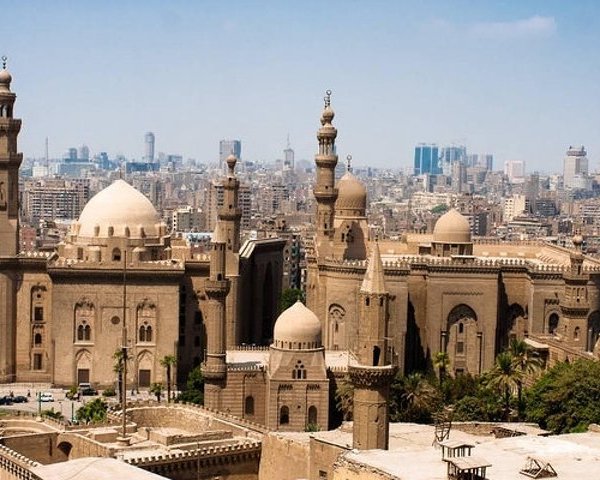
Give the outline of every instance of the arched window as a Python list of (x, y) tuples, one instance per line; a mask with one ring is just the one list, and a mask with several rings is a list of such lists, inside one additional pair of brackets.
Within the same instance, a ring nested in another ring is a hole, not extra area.
[(34, 345), (36, 346), (40, 346), (42, 343), (42, 337), (41, 333), (36, 333), (34, 336)]
[(149, 324), (146, 328), (146, 342), (152, 342), (152, 334), (153, 336), (152, 329), (152, 328)]
[(254, 415), (254, 400), (253, 396), (248, 396), (245, 398), (244, 413), (246, 415)]
[(140, 326), (139, 331), (139, 342), (145, 342), (146, 340), (146, 330), (145, 326)]
[(279, 423), (281, 425), (285, 425), (289, 424), (289, 409), (287, 406), (283, 406), (280, 408)]
[(374, 346), (373, 349), (373, 366), (377, 366), (379, 365), (380, 355), (381, 351), (379, 346)]
[(298, 360), (292, 372), (292, 379), (305, 379), (307, 378), (307, 374), (304, 366), (301, 360)]
[(368, 296), (365, 300), (365, 305), (368, 306), (370, 305), (370, 299)]
[(579, 340), (580, 331), (580, 327), (575, 327), (574, 332), (574, 340)]
[(318, 422), (318, 412), (316, 407), (314, 406), (310, 406), (308, 410), (308, 424), (314, 426), (316, 426)]
[(112, 260), (115, 261), (121, 261), (121, 252), (119, 248), (114, 248), (112, 252)]
[(83, 325), (79, 325), (77, 328), (77, 340), (79, 341), (83, 341), (84, 339), (84, 327)]
[(461, 321), (458, 325), (458, 333), (461, 334), (464, 332), (464, 325)]
[(559, 317), (557, 313), (553, 313), (549, 316), (548, 323), (548, 333), (553, 334), (554, 334), (556, 330), (558, 327), (559, 321)]
[(84, 328), (83, 332), (84, 340), (87, 341), (91, 340), (91, 326), (89, 325), (85, 325)]

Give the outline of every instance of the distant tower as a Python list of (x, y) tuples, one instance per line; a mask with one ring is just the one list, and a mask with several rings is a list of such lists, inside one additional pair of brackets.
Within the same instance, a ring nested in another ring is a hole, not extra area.
[(389, 293), (385, 285), (384, 272), (377, 240), (372, 245), (372, 250), (363, 282), (360, 291), (360, 306), (358, 333), (358, 347), (354, 353), (357, 363), (349, 366), (349, 373), (354, 389), (353, 420), (353, 447), (360, 450), (377, 449), (387, 449), (389, 442), (389, 425), (388, 412), (389, 388), (396, 371), (392, 363), (392, 354), (389, 348), (388, 326), (389, 318)]
[(155, 135), (151, 132), (147, 132), (144, 137), (144, 161), (150, 163), (154, 162), (155, 150)]
[(590, 307), (589, 303), (587, 286), (589, 279), (589, 275), (583, 271), (583, 263), (584, 257), (582, 251), (583, 238), (577, 233), (573, 238), (573, 242), (575, 249), (570, 255), (570, 266), (568, 271), (563, 274), (565, 285), (564, 294), (560, 300), (561, 317), (558, 330), (555, 332), (559, 335), (570, 345), (574, 347), (580, 347), (589, 351), (593, 351), (594, 345), (594, 341), (587, 338), (587, 320)]
[(331, 91), (327, 90), (325, 98), (325, 106), (321, 118), (321, 127), (318, 131), (317, 136), (319, 144), (319, 150), (315, 158), (315, 162), (317, 167), (316, 178), (316, 185), (314, 189), (314, 195), (317, 202), (317, 244), (323, 244), (324, 240), (330, 240), (333, 234), (334, 208), (338, 193), (335, 187), (335, 170), (338, 159), (335, 148), (335, 141), (337, 134), (337, 129), (331, 124), (335, 114), (330, 105), (331, 101)]
[(89, 161), (90, 155), (89, 147), (85, 146), (87, 145), (83, 145), (79, 147), (78, 156), (78, 160), (81, 161), (85, 161), (85, 162)]
[(437, 145), (433, 144), (425, 144), (421, 143), (415, 147), (413, 175), (420, 175), (428, 173), (433, 174), (441, 174), (442, 170), (440, 166), (439, 150)]
[(290, 143), (289, 136), (288, 134), (287, 145), (286, 149), (284, 149), (283, 154), (284, 152), (283, 170), (292, 170), (292, 172), (295, 168), (294, 164), (295, 160), (295, 153), (293, 149), (291, 148)]
[(228, 250), (234, 253), (238, 253), (240, 248), (240, 234), (241, 212), (238, 206), (238, 198), (240, 182), (235, 175), (235, 167), (238, 159), (233, 155), (230, 155), (226, 161), (228, 168), (228, 172), (226, 177), (223, 181), (223, 205), (218, 211), (218, 219), (222, 226), (224, 238), (225, 238)]
[(241, 159), (241, 149), (242, 147), (241, 140), (228, 140), (224, 139), (219, 142), (219, 169), (222, 171), (226, 163), (227, 159), (230, 155), (234, 155), (237, 159)]
[(208, 311), (206, 323), (206, 333), (207, 341), (206, 358), (202, 369), (205, 382), (205, 406), (216, 409), (221, 409), (221, 395), (226, 376), (226, 298), (230, 288), (230, 281), (225, 277), (226, 263), (226, 241), (223, 235), (223, 228), (218, 221), (212, 240), (212, 247), (210, 259), (210, 276), (205, 282), (204, 288), (208, 301)]
[(584, 146), (578, 147), (574, 147), (570, 146), (565, 157), (564, 162), (563, 181), (565, 190), (578, 186), (580, 182), (577, 182), (577, 176), (588, 175), (588, 161)]
[(2, 57), (3, 64), (0, 73), (0, 256), (12, 256), (18, 254), (18, 213), (19, 209), (18, 200), (18, 172), (22, 159), (22, 154), (17, 152), (17, 139), (21, 126), (21, 120), (13, 118), (13, 108), (16, 96), (10, 89), (12, 78), (10, 74), (6, 69), (6, 58)]

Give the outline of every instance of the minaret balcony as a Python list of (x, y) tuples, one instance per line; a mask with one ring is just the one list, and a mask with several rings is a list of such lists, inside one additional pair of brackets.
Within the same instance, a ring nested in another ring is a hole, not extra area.
[(230, 283), (228, 279), (221, 280), (206, 279), (204, 287), (206, 294), (210, 297), (214, 297), (216, 298), (225, 296), (229, 293)]
[(204, 378), (210, 380), (220, 380), (226, 378), (227, 368), (225, 362), (217, 364), (203, 363), (201, 368)]
[(398, 368), (394, 365), (377, 366), (355, 365), (349, 365), (348, 370), (349, 375), (354, 386), (360, 388), (375, 388), (390, 384), (395, 376)]

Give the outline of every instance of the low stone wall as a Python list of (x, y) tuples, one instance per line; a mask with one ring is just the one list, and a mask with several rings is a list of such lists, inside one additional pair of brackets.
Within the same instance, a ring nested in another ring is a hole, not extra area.
[(326, 478), (333, 480), (403, 480), (396, 476), (382, 471), (376, 468), (372, 467), (356, 462), (349, 460), (342, 456), (333, 466), (333, 475)]
[(43, 464), (50, 464), (65, 461), (68, 457), (60, 450), (56, 448), (56, 440), (59, 433), (35, 433), (3, 438), (3, 442), (5, 446), (36, 462)]
[(264, 436), (263, 441), (263, 448), (261, 458), (258, 480), (269, 480), (273, 479), (284, 480), (292, 480), (309, 478), (310, 464), (310, 450), (308, 440), (300, 441), (281, 435), (273, 433)]

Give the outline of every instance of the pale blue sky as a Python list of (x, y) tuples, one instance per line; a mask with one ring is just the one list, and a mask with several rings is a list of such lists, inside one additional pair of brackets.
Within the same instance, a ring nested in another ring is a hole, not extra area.
[(528, 169), (558, 170), (568, 144), (585, 144), (594, 169), (600, 156), (600, 2), (594, 1), (323, 1), (238, 2), (164, 1), (0, 1), (0, 53), (8, 55), (14, 90), (19, 95), (16, 113), (24, 120), (19, 149), (27, 156), (43, 156), (45, 136), (50, 137), (50, 154), (57, 157), (68, 147), (87, 143), (93, 152), (106, 151), (138, 158), (142, 156), (144, 132), (155, 131), (158, 150), (206, 161), (216, 160), (220, 138), (242, 138), (244, 158), (271, 160), (281, 156), (288, 132), (298, 157), (312, 159), (316, 148), (315, 134), (325, 89), (332, 88), (340, 156), (351, 152), (357, 165), (410, 167), (416, 142), (466, 143), (471, 153), (488, 152), (496, 155), (496, 166), (508, 159), (525, 159)]

